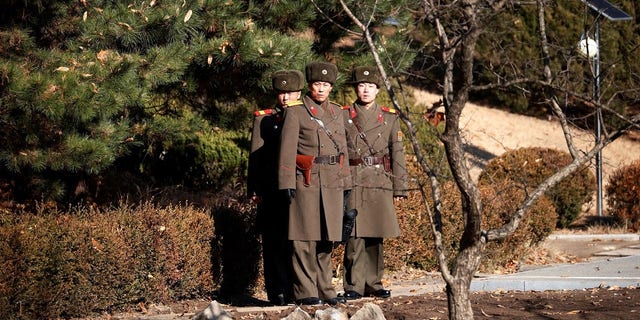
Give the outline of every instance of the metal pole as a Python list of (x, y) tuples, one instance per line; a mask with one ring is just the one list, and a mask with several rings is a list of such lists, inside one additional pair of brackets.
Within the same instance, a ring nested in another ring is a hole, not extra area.
[[(599, 105), (600, 103), (600, 59), (600, 31), (598, 17), (596, 17), (595, 24), (595, 40), (597, 47), (596, 54), (593, 59), (594, 81), (593, 99), (597, 103), (595, 115), (595, 128), (596, 144), (599, 144), (601, 140), (601, 109)], [(602, 153), (600, 149), (596, 155), (596, 167), (597, 189), (597, 213), (600, 218), (602, 215), (603, 200), (602, 173)]]
[[(596, 15), (595, 20), (595, 39), (597, 50), (592, 62), (593, 63), (594, 81), (593, 99), (597, 103), (595, 115), (596, 137), (596, 145), (601, 142), (602, 111), (600, 107), (600, 84), (601, 80), (600, 67), (600, 36), (599, 19), (602, 15), (611, 21), (622, 21), (634, 19), (630, 15), (614, 6), (606, 0), (580, 0), (593, 10)], [(600, 149), (596, 155), (597, 196), (597, 208), (598, 216), (602, 216), (602, 204), (603, 200), (602, 189), (602, 154)]]

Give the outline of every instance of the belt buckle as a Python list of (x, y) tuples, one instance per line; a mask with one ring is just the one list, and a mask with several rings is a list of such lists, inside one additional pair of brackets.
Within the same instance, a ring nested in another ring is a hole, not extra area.
[(373, 157), (371, 157), (367, 156), (362, 159), (364, 164), (367, 166), (372, 166), (374, 161), (373, 162)]
[(338, 156), (334, 155), (330, 155), (329, 157), (329, 161), (328, 164), (333, 165), (337, 163), (338, 161)]

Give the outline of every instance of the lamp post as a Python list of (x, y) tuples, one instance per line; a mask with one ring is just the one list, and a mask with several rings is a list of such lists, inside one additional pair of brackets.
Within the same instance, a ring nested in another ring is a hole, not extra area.
[[(596, 103), (595, 126), (596, 144), (600, 143), (601, 139), (602, 123), (602, 111), (600, 107), (600, 84), (601, 80), (600, 67), (600, 34), (599, 19), (601, 15), (612, 21), (623, 21), (633, 19), (630, 15), (614, 6), (606, 0), (580, 0), (596, 12), (594, 39), (590, 39), (588, 35), (584, 35), (579, 43), (579, 49), (583, 54), (592, 59), (592, 64), (594, 81), (593, 94), (593, 98)], [(603, 189), (602, 186), (602, 152), (598, 151), (596, 155), (597, 200), (597, 212), (598, 216), (602, 216)]]

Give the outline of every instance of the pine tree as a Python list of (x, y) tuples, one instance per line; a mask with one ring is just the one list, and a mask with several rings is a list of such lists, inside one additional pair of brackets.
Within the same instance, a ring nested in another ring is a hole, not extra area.
[[(17, 199), (70, 199), (85, 190), (80, 186), (91, 186), (108, 177), (127, 178), (135, 177), (156, 183), (219, 187), (235, 175), (243, 175), (251, 111), (271, 105), (273, 101), (270, 79), (271, 72), (284, 68), (303, 69), (305, 64), (315, 59), (328, 59), (340, 65), (344, 82), (352, 65), (370, 60), (362, 43), (342, 48), (331, 45), (337, 40), (352, 35), (328, 22), (314, 6), (305, 1), (115, 1), (13, 1), (0, 14), (0, 78), (2, 138), (0, 153), (0, 173), (14, 186), (12, 191)], [(389, 15), (391, 1), (382, 1), (378, 7), (363, 7), (361, 14), (372, 14), (377, 23)], [(344, 22), (338, 2), (329, 1), (321, 4), (328, 14)], [(407, 66), (411, 59), (407, 56), (400, 65)]]
[[(308, 23), (291, 18), (291, 25), (277, 24), (278, 28), (259, 28), (254, 19), (263, 13), (249, 2), (219, 1), (181, 1), (11, 1), (9, 8), (1, 13), (0, 50), (0, 75), (2, 142), (0, 153), (0, 173), (14, 185), (13, 194), (18, 199), (70, 199), (78, 186), (95, 182), (108, 175), (123, 177), (122, 172), (167, 183), (220, 186), (243, 166), (246, 156), (240, 142), (247, 139), (250, 112), (258, 104), (271, 100), (261, 99), (270, 89), (270, 72), (284, 67), (301, 69), (311, 57), (311, 40), (301, 37), (299, 28)], [(271, 21), (279, 21), (278, 15), (287, 12), (278, 3), (263, 9), (276, 12), (270, 16)]]

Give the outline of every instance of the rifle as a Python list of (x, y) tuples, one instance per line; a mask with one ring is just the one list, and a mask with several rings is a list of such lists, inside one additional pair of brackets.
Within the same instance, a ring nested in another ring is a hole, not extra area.
[(343, 220), (342, 239), (341, 243), (346, 243), (351, 235), (353, 228), (355, 224), (355, 219), (357, 215), (357, 209), (353, 209), (347, 210), (347, 200), (351, 192), (344, 194), (343, 215)]

